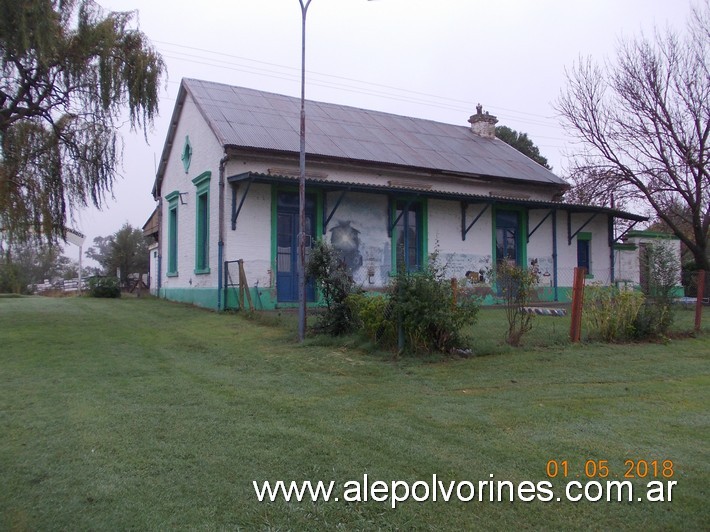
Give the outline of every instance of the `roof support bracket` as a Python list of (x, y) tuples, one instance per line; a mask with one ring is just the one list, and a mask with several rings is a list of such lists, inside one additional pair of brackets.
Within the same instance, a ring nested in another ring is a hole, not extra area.
[(486, 211), (490, 207), (490, 203), (486, 203), (481, 211), (472, 221), (469, 225), (466, 225), (466, 213), (469, 203), (461, 201), (461, 235), (462, 241), (465, 241), (467, 234), (470, 230)]
[(387, 229), (388, 229), (388, 237), (392, 238), (392, 233), (394, 229), (399, 222), (402, 218), (405, 212), (409, 210), (411, 204), (408, 200), (404, 208), (400, 210), (399, 215), (393, 219), (393, 215), (395, 214), (396, 210), (396, 201), (390, 195), (388, 198), (388, 219), (389, 221)]
[(631, 225), (618, 236), (614, 238), (613, 243), (617, 243), (630, 231), (639, 223), (638, 221), (634, 221)]
[(530, 238), (539, 228), (553, 213), (554, 209), (551, 209), (535, 227), (528, 233), (527, 238), (527, 243), (529, 243), (530, 239)]
[(572, 245), (572, 239), (584, 229), (599, 213), (592, 214), (573, 234), (572, 232), (572, 226), (571, 221), (572, 215), (570, 211), (567, 211), (568, 219), (568, 245)]
[(345, 189), (341, 191), (341, 192), (337, 200), (330, 213), (326, 216), (324, 210), (324, 218), (322, 226), (322, 234), (325, 235), (327, 230), (327, 227), (333, 216), (339, 207), (341, 203), (349, 189)]
[(237, 207), (237, 194), (238, 186), (232, 185), (232, 204), (231, 225), (231, 229), (236, 230), (237, 220), (240, 212), (243, 206), (245, 200), (248, 194), (253, 178), (250, 177), (246, 183), (246, 187), (240, 201)]

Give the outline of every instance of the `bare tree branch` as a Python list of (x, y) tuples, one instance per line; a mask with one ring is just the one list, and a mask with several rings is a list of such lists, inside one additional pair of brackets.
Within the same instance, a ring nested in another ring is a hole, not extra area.
[(710, 224), (710, 179), (708, 170), (710, 126), (710, 0), (705, 0), (702, 6), (694, 7), (684, 33), (654, 31), (653, 39), (644, 36), (620, 42), (614, 60), (601, 66), (584, 57), (566, 71), (567, 85), (555, 104), (569, 133), (578, 140), (581, 148), (575, 155), (571, 179), (575, 187), (571, 193), (579, 199), (610, 204), (612, 199), (630, 204), (641, 201), (650, 206), (661, 220), (676, 234), (692, 253), (699, 267), (710, 269), (708, 254), (708, 231)]

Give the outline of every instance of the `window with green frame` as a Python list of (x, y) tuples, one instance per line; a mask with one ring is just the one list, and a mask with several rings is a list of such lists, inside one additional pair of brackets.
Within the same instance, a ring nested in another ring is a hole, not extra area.
[(398, 200), (393, 202), (391, 215), (393, 220), (392, 227), (393, 262), (394, 270), (415, 271), (421, 269), (426, 257), (426, 204), (420, 200)]
[(205, 274), (210, 272), (209, 263), (209, 189), (211, 172), (205, 172), (191, 181), (196, 187), (196, 231), (195, 240), (196, 244), (195, 253), (195, 274)]
[(494, 212), (494, 250), (496, 262), (506, 261), (512, 264), (516, 264), (522, 266), (526, 264), (526, 249), (524, 235), (526, 234), (527, 226), (525, 218), (525, 213), (522, 209), (511, 207), (503, 208), (496, 208)]
[(592, 234), (589, 232), (581, 232), (577, 234), (577, 266), (581, 268), (585, 268), (587, 277), (592, 275), (591, 268), (591, 244)]
[(168, 203), (167, 224), (167, 270), (166, 275), (169, 277), (178, 275), (177, 257), (178, 247), (178, 208), (179, 192), (175, 191), (166, 196), (165, 199)]

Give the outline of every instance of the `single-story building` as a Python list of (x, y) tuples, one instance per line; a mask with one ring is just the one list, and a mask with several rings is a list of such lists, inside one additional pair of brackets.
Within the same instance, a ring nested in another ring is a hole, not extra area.
[(616, 253), (616, 281), (617, 285), (635, 289), (639, 288), (648, 293), (653, 293), (653, 260), (649, 255), (659, 248), (664, 248), (669, 257), (673, 258), (677, 269), (676, 288), (675, 292), (678, 297), (683, 295), (680, 264), (681, 252), (680, 240), (676, 235), (645, 230), (645, 231), (630, 230), (623, 235), (622, 241), (614, 246)]
[[(399, 268), (418, 269), (436, 252), (448, 275), (472, 284), (491, 302), (496, 297), (487, 272), (502, 259), (539, 269), (539, 297), (553, 302), (567, 299), (576, 266), (586, 267), (589, 277), (608, 284), (616, 280), (614, 219), (642, 221), (646, 218), (614, 209), (563, 202), (567, 182), (495, 137), (496, 118), (478, 106), (467, 127), (328, 103), (306, 102), (306, 231), (310, 241), (325, 239), (340, 250), (357, 283), (367, 290), (381, 290)], [(293, 305), (298, 299), (297, 266), (300, 98), (192, 79), (183, 78), (152, 191), (158, 203), (150, 228), (158, 243), (151, 251), (151, 288), (158, 296), (220, 310), (235, 307), (240, 261), (255, 307), (267, 309)], [(314, 301), (318, 294), (309, 284), (308, 299)]]

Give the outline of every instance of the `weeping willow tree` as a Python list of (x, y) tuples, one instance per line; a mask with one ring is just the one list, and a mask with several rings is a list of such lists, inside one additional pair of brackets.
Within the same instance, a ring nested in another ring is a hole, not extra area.
[(101, 207), (112, 188), (121, 154), (117, 130), (127, 111), (131, 128), (146, 134), (158, 110), (158, 89), (165, 70), (164, 62), (143, 33), (132, 26), (134, 12), (105, 12), (92, 0), (0, 0), (0, 233), (6, 241), (26, 241), (32, 236), (41, 236), (51, 243), (64, 238), (68, 218), (76, 209), (90, 205)]

